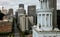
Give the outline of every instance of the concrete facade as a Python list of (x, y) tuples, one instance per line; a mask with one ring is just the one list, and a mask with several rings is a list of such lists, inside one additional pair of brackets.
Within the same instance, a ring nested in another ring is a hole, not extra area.
[(26, 16), (25, 18), (26, 10), (24, 8), (24, 4), (19, 4), (19, 7), (16, 12), (16, 21), (18, 25), (19, 23), (19, 27), (22, 32), (25, 32), (25, 28), (26, 22), (25, 24), (26, 20)]
[(57, 11), (55, 10), (57, 10), (56, 6), (57, 4), (57, 0), (49, 0), (50, 5), (48, 6), (51, 8), (53, 8), (53, 26), (56, 27), (57, 25)]
[(28, 7), (28, 15), (31, 16), (36, 16), (36, 6), (35, 5), (31, 5), (29, 6)]
[(20, 7), (24, 8), (24, 4), (19, 4), (19, 9)]
[(60, 31), (56, 32), (58, 31), (38, 31), (34, 28), (33, 32), (34, 30), (33, 35), (33, 37), (60, 37)]
[(33, 16), (24, 15), (20, 15), (19, 18), (19, 23), (20, 21), (19, 26), (21, 30), (22, 32), (23, 30), (23, 32), (31, 30), (33, 25)]
[[(56, 16), (57, 18), (56, 13), (56, 0), (39, 0), (40, 4), (40, 9), (37, 9), (37, 26), (34, 26), (33, 29), (33, 37), (60, 37), (60, 30), (57, 28), (56, 23), (57, 23), (56, 20), (57, 22)], [(54, 8), (54, 6), (55, 6), (55, 7)]]
[(34, 24), (34, 17), (32, 16), (28, 16), (28, 26), (30, 31), (32, 31), (32, 28)]
[(8, 11), (8, 18), (10, 22), (13, 22), (13, 9), (11, 7)]
[(24, 8), (24, 4), (19, 4), (19, 7), (16, 12), (18, 12), (18, 16), (25, 14), (26, 14), (26, 10)]
[(25, 14), (27, 12), (22, 8), (20, 8), (16, 11), (18, 12), (18, 16)]
[(20, 19), (19, 22), (20, 20), (20, 25), (19, 26), (22, 32), (25, 32), (25, 24), (26, 20), (25, 22), (25, 16), (23, 15), (21, 15), (19, 19)]
[(37, 24), (36, 20), (37, 22), (36, 18), (37, 20), (36, 13), (36, 6), (35, 5), (31, 5), (29, 6), (28, 7), (28, 14), (29, 16), (33, 16), (34, 22), (34, 24)]
[(33, 21), (33, 16), (28, 16), (29, 20), (29, 22), (32, 24), (29, 24), (33, 26), (34, 22), (33, 23), (34, 19)]
[(56, 27), (57, 25), (57, 10), (56, 12), (57, 8), (56, 9), (57, 2), (56, 1), (58, 0), (52, 0), (52, 4), (53, 2), (52, 7), (54, 8), (53, 13), (53, 26)]
[(8, 11), (8, 14), (11, 16), (13, 16), (13, 9), (11, 7)]
[(26, 16), (25, 20), (26, 20), (25, 24), (26, 23), (25, 27), (26, 26), (25, 28), (28, 32), (29, 28), (29, 18)]

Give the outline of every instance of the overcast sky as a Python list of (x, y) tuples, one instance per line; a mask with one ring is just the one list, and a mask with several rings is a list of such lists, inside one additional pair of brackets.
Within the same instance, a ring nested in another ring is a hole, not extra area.
[[(37, 8), (39, 8), (39, 1), (37, 0), (0, 0), (0, 8), (3, 6), (8, 9), (11, 8), (13, 8), (15, 11), (17, 9), (19, 4), (22, 3), (25, 5), (25, 9), (26, 9), (28, 5), (36, 5)], [(60, 0), (57, 0), (57, 9), (60, 9)]]

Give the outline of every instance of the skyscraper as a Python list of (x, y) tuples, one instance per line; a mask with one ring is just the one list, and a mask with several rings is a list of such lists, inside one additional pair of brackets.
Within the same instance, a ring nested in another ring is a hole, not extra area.
[(31, 29), (32, 31), (33, 21), (33, 16), (29, 16), (24, 14), (25, 15), (20, 15), (19, 18), (19, 27), (23, 33), (24, 32), (26, 31), (27, 32), (28, 30), (28, 34)]
[(8, 17), (10, 22), (13, 22), (13, 9), (11, 7), (8, 12)]
[(25, 29), (26, 25), (26, 19), (25, 21), (26, 17), (25, 15), (20, 15), (19, 18), (19, 27), (22, 32), (25, 32), (26, 28)]
[(36, 6), (35, 5), (31, 5), (29, 6), (28, 7), (28, 15), (31, 16), (36, 16)]
[(11, 7), (8, 11), (8, 14), (11, 16), (13, 16), (13, 9)]
[(24, 4), (19, 4), (19, 9), (20, 7), (24, 8)]
[(26, 10), (24, 8), (24, 4), (19, 4), (19, 7), (16, 12), (18, 12), (18, 16), (19, 16), (26, 13)]
[(36, 20), (37, 22), (36, 18), (37, 20), (36, 13), (36, 6), (35, 5), (31, 5), (29, 6), (28, 7), (28, 14), (29, 16), (33, 16), (34, 22), (34, 24), (37, 24)]
[(53, 26), (56, 27), (57, 25), (57, 10), (56, 12), (57, 8), (56, 9), (57, 2), (56, 1), (58, 0), (51, 0), (51, 3), (53, 3), (52, 6), (53, 9), (54, 7), (53, 14)]

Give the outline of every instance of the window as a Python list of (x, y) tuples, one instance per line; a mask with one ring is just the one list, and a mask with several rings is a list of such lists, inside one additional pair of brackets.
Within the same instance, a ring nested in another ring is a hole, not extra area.
[(39, 28), (41, 28), (41, 24), (39, 24)]
[(52, 23), (51, 15), (50, 13), (50, 26), (53, 26), (51, 25)]
[(49, 14), (46, 15), (49, 16)]
[(55, 37), (57, 36), (52, 36)]
[(50, 35), (49, 37), (51, 37)]
[(41, 16), (41, 14), (38, 15)]
[(42, 15), (45, 16), (45, 14)]

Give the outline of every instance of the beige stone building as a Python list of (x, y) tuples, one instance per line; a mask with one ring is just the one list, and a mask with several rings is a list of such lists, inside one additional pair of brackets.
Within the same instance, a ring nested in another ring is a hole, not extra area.
[(19, 23), (20, 21), (19, 25), (20, 23), (19, 28), (22, 29), (20, 30), (24, 32), (30, 30), (31, 27), (32, 29), (33, 23), (33, 16), (24, 15), (20, 15), (19, 18)]
[(26, 10), (24, 8), (24, 4), (19, 4), (19, 7), (16, 12), (18, 12), (18, 16), (25, 14), (26, 14)]
[(21, 15), (19, 18), (20, 23), (19, 27), (21, 30), (21, 31), (25, 32), (25, 15)]
[(26, 30), (29, 30), (28, 26), (29, 28), (29, 19), (27, 18), (30, 18), (26, 16), (25, 21), (26, 19), (25, 23), (27, 24), (25, 25), (26, 27), (25, 26)]

